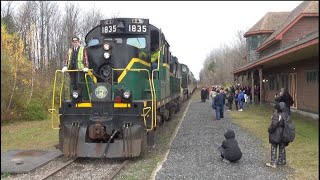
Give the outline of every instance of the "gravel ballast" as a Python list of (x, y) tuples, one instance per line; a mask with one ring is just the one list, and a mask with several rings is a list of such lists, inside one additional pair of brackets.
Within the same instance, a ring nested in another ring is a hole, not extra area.
[[(273, 169), (264, 165), (270, 161), (270, 150), (262, 146), (261, 140), (248, 133), (237, 125), (233, 124), (226, 108), (225, 111), (225, 117), (219, 121), (215, 120), (214, 112), (211, 106), (211, 100), (203, 103), (198, 100), (193, 100), (190, 105), (182, 122), (177, 134), (172, 143), (170, 150), (166, 159), (155, 175), (155, 180), (190, 179), (236, 179), (241, 180), (246, 179), (289, 179), (294, 170), (287, 166), (281, 167)], [(239, 162), (235, 163), (226, 163), (222, 161), (218, 148), (225, 139), (224, 134), (227, 129), (231, 129), (235, 132), (238, 143), (243, 154)], [(245, 109), (244, 111), (240, 113), (245, 113)], [(266, 129), (261, 131), (268, 131)]]

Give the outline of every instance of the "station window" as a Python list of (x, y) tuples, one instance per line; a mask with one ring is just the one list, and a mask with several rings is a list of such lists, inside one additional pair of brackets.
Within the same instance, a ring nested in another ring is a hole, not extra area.
[(282, 87), (285, 87), (283, 88), (288, 89), (288, 75), (286, 74), (281, 74), (281, 79)]
[(275, 90), (276, 78), (274, 75), (271, 75), (269, 78), (269, 89), (271, 90)]
[(280, 90), (280, 85), (279, 78), (280, 80), (279, 75), (280, 74), (276, 74), (275, 81), (275, 86), (276, 84), (275, 89), (276, 90)]
[(305, 75), (307, 83), (315, 83), (319, 81), (319, 70), (307, 70), (306, 72), (305, 70)]

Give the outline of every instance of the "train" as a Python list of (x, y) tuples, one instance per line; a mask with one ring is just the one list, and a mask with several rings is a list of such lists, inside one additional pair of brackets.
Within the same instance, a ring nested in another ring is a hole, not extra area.
[[(85, 89), (79, 94), (72, 90), (68, 81), (68, 73), (79, 73), (80, 70), (68, 70), (66, 74), (60, 70), (56, 70), (54, 79), (52, 99), (52, 106), (49, 110), (52, 115), (52, 128), (59, 130), (59, 142), (58, 147), (66, 157), (113, 158), (129, 158), (141, 156), (150, 147), (155, 146), (155, 131), (166, 121), (170, 120), (173, 114), (179, 111), (182, 102), (191, 96), (193, 92), (197, 87), (195, 77), (186, 64), (179, 63), (178, 58), (171, 53), (169, 43), (160, 29), (149, 23), (149, 19), (141, 18), (113, 18), (101, 20), (99, 25), (90, 30), (85, 37), (85, 48), (87, 52), (89, 64), (89, 70), (85, 75), (84, 80), (77, 82)], [(154, 42), (160, 46), (157, 68), (151, 70), (151, 46)]]
[(181, 97), (184, 99), (188, 99), (193, 93), (196, 88), (197, 90), (198, 84), (198, 83), (196, 79), (191, 71), (186, 64), (181, 64), (182, 76), (182, 83), (181, 81), (182, 92), (183, 96)]

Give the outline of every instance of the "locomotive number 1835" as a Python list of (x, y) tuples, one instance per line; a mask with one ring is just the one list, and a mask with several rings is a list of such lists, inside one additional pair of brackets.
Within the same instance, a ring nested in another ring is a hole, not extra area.
[(133, 25), (130, 24), (128, 28), (128, 31), (131, 32), (147, 32), (147, 26), (145, 25), (139, 25), (131, 24)]
[(104, 26), (102, 29), (102, 33), (115, 33), (117, 30), (116, 25), (106, 25), (108, 26)]

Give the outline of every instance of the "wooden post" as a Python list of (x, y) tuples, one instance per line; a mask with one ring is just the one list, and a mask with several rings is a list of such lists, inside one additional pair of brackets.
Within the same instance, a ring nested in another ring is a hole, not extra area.
[(262, 68), (260, 68), (259, 71), (260, 87), (260, 107), (262, 104)]
[(240, 83), (239, 82), (239, 75), (237, 75), (236, 78), (236, 84)]
[(243, 75), (242, 73), (241, 78), (241, 86), (243, 86), (244, 73)]
[(252, 70), (251, 73), (251, 91), (252, 99), (252, 103), (255, 104), (255, 100), (254, 89), (254, 75), (253, 77), (254, 73), (254, 70)]
[(250, 71), (247, 71), (247, 75), (246, 86), (249, 86), (250, 84), (250, 76), (249, 75)]

